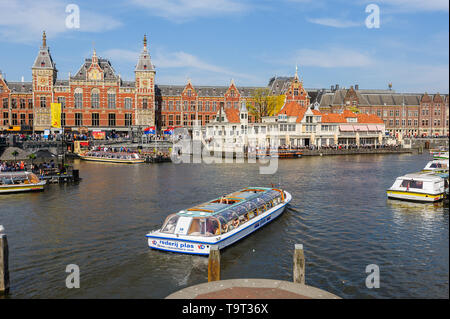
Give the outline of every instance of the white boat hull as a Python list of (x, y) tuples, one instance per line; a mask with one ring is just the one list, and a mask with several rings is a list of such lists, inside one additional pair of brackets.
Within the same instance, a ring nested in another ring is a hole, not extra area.
[(213, 245), (217, 245), (219, 249), (222, 249), (233, 244), (234, 243), (256, 231), (275, 219), (284, 212), (287, 204), (291, 201), (292, 197), (288, 192), (285, 192), (286, 198), (284, 202), (274, 207), (260, 215), (252, 219), (241, 226), (225, 234), (209, 237), (197, 237), (198, 241), (192, 236), (178, 236), (170, 234), (170, 235), (156, 231), (147, 234), (148, 244), (150, 248), (159, 250), (190, 254), (203, 255), (209, 255), (210, 247)]

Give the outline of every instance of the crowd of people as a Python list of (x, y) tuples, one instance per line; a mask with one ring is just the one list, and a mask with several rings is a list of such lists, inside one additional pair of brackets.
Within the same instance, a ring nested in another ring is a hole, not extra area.
[(0, 172), (10, 172), (31, 171), (37, 174), (41, 175), (45, 175), (47, 172), (52, 171), (58, 168), (56, 163), (52, 159), (48, 162), (43, 162), (38, 164), (32, 163), (28, 163), (25, 161), (0, 161)]

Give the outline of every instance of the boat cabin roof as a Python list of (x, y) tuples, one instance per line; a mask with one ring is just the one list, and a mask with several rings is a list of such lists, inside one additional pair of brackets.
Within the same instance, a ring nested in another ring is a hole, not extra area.
[(205, 203), (200, 204), (188, 209), (178, 212), (177, 215), (188, 217), (202, 217), (226, 215), (229, 213), (236, 213), (239, 215), (240, 210), (250, 211), (266, 203), (279, 196), (281, 192), (271, 188), (249, 187), (236, 192), (215, 199)]
[(407, 180), (411, 180), (411, 179), (419, 181), (430, 181), (434, 182), (435, 181), (439, 181), (443, 178), (432, 172), (430, 173), (423, 173), (417, 172), (419, 173), (412, 173), (404, 175), (405, 176), (398, 177), (398, 179)]

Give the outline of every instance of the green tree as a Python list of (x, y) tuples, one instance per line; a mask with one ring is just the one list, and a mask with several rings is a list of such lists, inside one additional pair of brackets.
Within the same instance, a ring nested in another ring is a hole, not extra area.
[(13, 157), (14, 155), (14, 161), (16, 161), (16, 158), (19, 154), (17, 150), (14, 150), (11, 154)]
[(284, 96), (277, 96), (271, 95), (270, 88), (257, 88), (252, 92), (251, 97), (252, 104), (248, 104), (247, 107), (250, 115), (254, 117), (256, 122), (261, 122), (263, 117), (267, 116), (271, 116), (275, 114), (281, 107), (284, 102)]

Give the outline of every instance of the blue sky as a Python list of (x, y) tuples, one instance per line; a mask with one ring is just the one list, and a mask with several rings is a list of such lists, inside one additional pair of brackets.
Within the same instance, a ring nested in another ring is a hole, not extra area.
[[(156, 84), (185, 84), (188, 78), (195, 85), (228, 85), (232, 78), (238, 86), (264, 86), (272, 76), (293, 76), (296, 64), (307, 88), (320, 88), (338, 84), (345, 87), (356, 84), (363, 88), (385, 89), (391, 81), (395, 90), (401, 92), (449, 92), (449, 7), (447, 0), (384, 0), (378, 1), (272, 0), (118, 0), (114, 1), (16, 0), (0, 0), (0, 68), (9, 81), (31, 80), (31, 67), (40, 46), (42, 30), (46, 30), (48, 43), (61, 79), (67, 79), (70, 71), (73, 75), (83, 63), (83, 59), (91, 56), (94, 45), (98, 55), (109, 59), (117, 73), (127, 80), (134, 80), (134, 69), (144, 34), (148, 34), (150, 54), (157, 71)], [(68, 15), (65, 10), (68, 4), (76, 4), (80, 10), (80, 28), (67, 28), (65, 22)], [(367, 28), (365, 22), (368, 15), (365, 10), (368, 4), (376, 4), (380, 10), (380, 28)]]

